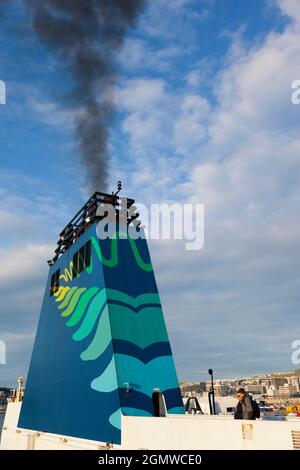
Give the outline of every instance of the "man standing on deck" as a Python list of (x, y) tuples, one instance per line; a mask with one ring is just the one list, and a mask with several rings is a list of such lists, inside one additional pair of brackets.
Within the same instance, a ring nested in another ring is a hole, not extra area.
[(240, 388), (237, 392), (236, 396), (239, 401), (237, 406), (237, 410), (234, 417), (236, 419), (244, 419), (251, 420), (255, 419), (254, 414), (254, 412), (251, 398), (249, 396), (243, 388)]

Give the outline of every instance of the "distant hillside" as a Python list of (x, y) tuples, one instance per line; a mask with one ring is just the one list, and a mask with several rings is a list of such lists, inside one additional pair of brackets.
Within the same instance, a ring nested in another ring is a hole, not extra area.
[(300, 369), (297, 369), (293, 371), (279, 372), (272, 373), (271, 376), (278, 377), (282, 376), (286, 377), (289, 376), (300, 376)]

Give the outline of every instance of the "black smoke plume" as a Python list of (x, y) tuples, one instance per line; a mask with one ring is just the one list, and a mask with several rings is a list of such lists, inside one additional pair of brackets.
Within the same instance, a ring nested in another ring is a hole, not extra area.
[(113, 89), (116, 82), (116, 52), (121, 48), (127, 29), (133, 27), (147, 0), (26, 0), (32, 10), (33, 18), (33, 25), (40, 42), (49, 47), (70, 70), (73, 80), (73, 88), (68, 96), (75, 110), (75, 130), (78, 140), (83, 163), (88, 172), (88, 187), (92, 190), (105, 188), (107, 182), (108, 160), (108, 144), (109, 130), (114, 112)]

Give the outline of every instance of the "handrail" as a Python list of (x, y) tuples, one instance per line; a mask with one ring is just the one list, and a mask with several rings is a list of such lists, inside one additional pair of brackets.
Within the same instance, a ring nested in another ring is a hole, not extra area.
[[(75, 215), (59, 234), (59, 239), (57, 242), (57, 247), (55, 250), (55, 254), (53, 258), (47, 261), (49, 266), (53, 265), (61, 255), (67, 251), (70, 247), (86, 230), (91, 224), (97, 220), (102, 220), (104, 216), (97, 215), (97, 211), (98, 207), (104, 204), (108, 204), (114, 207), (116, 215), (116, 220), (118, 223), (121, 206), (121, 198), (117, 195), (119, 191), (111, 194), (96, 191)], [(127, 225), (137, 218), (139, 214), (129, 216), (128, 210), (135, 202), (132, 198), (127, 198)]]
[(20, 428), (13, 428), (8, 426), (4, 426), (2, 431), (8, 431), (19, 434), (21, 436), (34, 438), (34, 448), (35, 446), (35, 441), (39, 439), (39, 440), (51, 443), (55, 443), (57, 445), (66, 445), (69, 447), (77, 448), (82, 448), (87, 449), (88, 446), (90, 449), (101, 450), (114, 450), (114, 447), (109, 443), (103, 443), (95, 441), (93, 442), (89, 442), (85, 439), (76, 438), (57, 434), (55, 435), (38, 431), (34, 431)]

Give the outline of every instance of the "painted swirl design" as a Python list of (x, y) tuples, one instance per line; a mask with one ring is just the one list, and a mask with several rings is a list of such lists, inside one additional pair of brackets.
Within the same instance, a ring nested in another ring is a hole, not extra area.
[[(69, 266), (59, 278), (67, 283), (60, 286), (58, 290), (54, 295), (58, 310), (66, 325), (71, 331), (73, 341), (80, 342), (85, 340), (85, 347), (80, 356), (82, 361), (95, 361), (100, 359), (112, 344), (112, 352), (110, 362), (100, 375), (92, 380), (90, 385), (92, 389), (102, 393), (112, 393), (119, 389), (120, 397), (120, 408), (112, 413), (108, 421), (115, 427), (120, 429), (121, 423), (121, 409), (123, 414), (146, 415), (153, 415), (152, 402), (153, 382), (157, 376), (160, 390), (168, 396), (169, 410), (181, 412), (179, 404), (177, 379), (158, 292), (149, 292), (133, 297), (126, 293), (116, 289), (93, 287), (86, 288), (73, 285), (73, 267), (71, 262)], [(93, 247), (90, 266), (86, 270), (90, 275), (97, 261), (109, 268), (115, 268), (118, 264), (118, 238), (117, 234), (112, 240), (110, 257), (106, 258), (101, 251), (99, 241), (94, 237), (90, 238)], [(152, 265), (143, 260), (137, 248), (135, 241), (128, 237), (130, 247), (137, 266), (141, 271), (152, 272)], [(125, 393), (128, 386), (135, 394)]]

